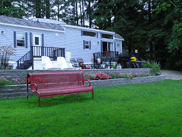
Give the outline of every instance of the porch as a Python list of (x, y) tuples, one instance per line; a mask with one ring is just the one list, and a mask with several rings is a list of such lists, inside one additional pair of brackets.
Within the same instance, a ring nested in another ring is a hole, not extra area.
[(55, 61), (57, 58), (58, 57), (64, 57), (65, 59), (65, 48), (48, 47), (32, 46), (31, 46), (29, 51), (17, 61), (17, 69), (27, 69), (32, 66), (32, 70), (34, 70), (34, 60), (37, 59), (41, 59), (42, 56), (47, 56), (53, 60)]

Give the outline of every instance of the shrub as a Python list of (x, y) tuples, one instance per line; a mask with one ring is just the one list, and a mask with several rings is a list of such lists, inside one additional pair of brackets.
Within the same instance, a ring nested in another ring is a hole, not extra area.
[(1, 47), (0, 48), (0, 63), (1, 61), (0, 65), (0, 69), (8, 69), (13, 67), (9, 67), (8, 64), (8, 63), (10, 56), (15, 55), (14, 53), (16, 50), (11, 46), (3, 46)]
[(146, 63), (142, 64), (142, 68), (152, 68), (152, 64), (151, 63), (147, 61)]
[[(109, 76), (110, 79), (114, 79), (118, 77), (114, 74), (112, 72)], [(111, 76), (111, 77), (110, 78), (110, 76)]]
[(87, 73), (85, 73), (84, 76), (84, 80), (89, 80), (90, 79), (90, 75)]
[(114, 65), (111, 66), (115, 69), (116, 69), (116, 66)]
[(150, 72), (150, 73), (156, 75), (160, 75), (161, 73), (160, 68), (160, 64), (154, 63), (152, 64), (152, 68)]
[(97, 76), (95, 74), (91, 74), (90, 77), (90, 79), (92, 79)]

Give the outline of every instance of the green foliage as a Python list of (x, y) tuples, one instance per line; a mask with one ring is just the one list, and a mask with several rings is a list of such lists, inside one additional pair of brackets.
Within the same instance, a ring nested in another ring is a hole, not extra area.
[(25, 6), (24, 5), (21, 1), (22, 0), (1, 0), (0, 5), (0, 15), (2, 15), (12, 17), (23, 18), (21, 17), (26, 16), (25, 10)]
[(156, 75), (160, 75), (161, 73), (160, 68), (160, 64), (154, 63), (152, 64), (152, 68), (150, 72), (150, 73)]
[(112, 65), (112, 68), (116, 69), (116, 66), (114, 65)]
[(148, 61), (146, 63), (142, 64), (142, 68), (152, 68), (152, 64)]
[[(175, 54), (175, 52), (177, 49), (178, 51), (181, 46), (182, 48), (182, 23), (177, 21), (174, 21), (174, 25), (172, 29), (172, 33), (169, 41), (170, 41), (169, 45), (168, 46), (169, 52)], [(182, 19), (181, 20), (182, 22)]]

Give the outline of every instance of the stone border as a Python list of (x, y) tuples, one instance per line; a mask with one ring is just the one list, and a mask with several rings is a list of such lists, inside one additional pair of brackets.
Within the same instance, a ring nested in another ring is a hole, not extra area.
[[(99, 87), (106, 87), (122, 85), (137, 84), (151, 83), (152, 82), (163, 81), (165, 80), (165, 76), (164, 75), (160, 75), (158, 76), (154, 76), (138, 77), (132, 78), (134, 79), (121, 78), (106, 80), (90, 80), (91, 84), (94, 88)], [(27, 95), (27, 88), (26, 90), (27, 85), (25, 84), (21, 84), (23, 85), (8, 85), (0, 86), (0, 98), (9, 98), (26, 97)], [(32, 93), (30, 89), (30, 84), (29, 86), (29, 96), (36, 95), (38, 94), (36, 93)], [(89, 84), (89, 82), (87, 80), (85, 83), (85, 86), (88, 86)]]
[(82, 74), (89, 73), (87, 74), (92, 74), (100, 72), (103, 72), (108, 74), (116, 72), (114, 73), (125, 73), (123, 74), (130, 73), (143, 73), (141, 72), (149, 73), (151, 69), (152, 68), (129, 68), (127, 69), (89, 69), (73, 70), (1, 70), (0, 73), (0, 78), (7, 78), (7, 80), (11, 80), (13, 78), (20, 78), (20, 80), (24, 80), (24, 78), (26, 78), (28, 73), (41, 73), (58, 72), (70, 72), (81, 71), (84, 73)]

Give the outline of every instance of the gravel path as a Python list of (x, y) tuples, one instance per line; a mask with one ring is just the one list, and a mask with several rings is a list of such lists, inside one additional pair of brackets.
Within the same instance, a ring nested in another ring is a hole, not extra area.
[(166, 79), (177, 80), (182, 80), (182, 71), (178, 71), (168, 70), (161, 70), (162, 75), (164, 75)]

